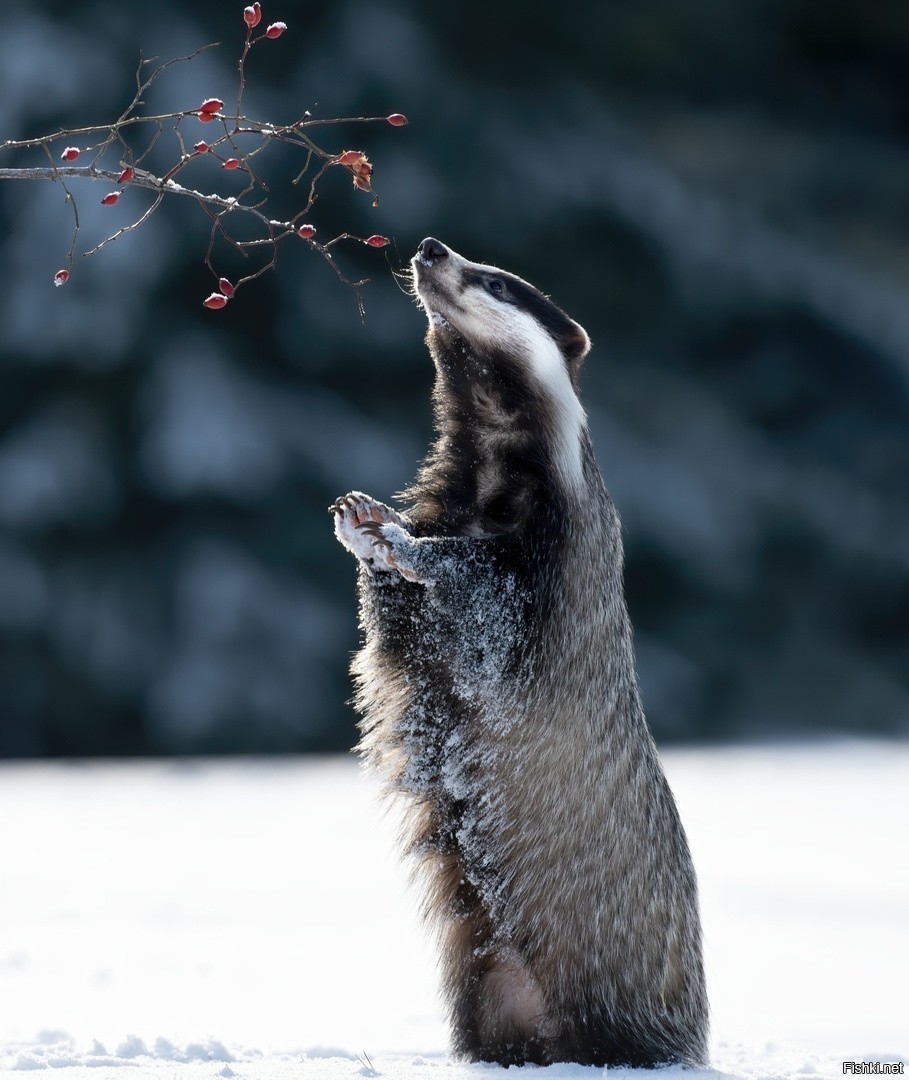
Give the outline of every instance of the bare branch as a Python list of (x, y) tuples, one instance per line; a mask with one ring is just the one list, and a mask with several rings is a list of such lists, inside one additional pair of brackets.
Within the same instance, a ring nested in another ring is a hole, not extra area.
[(48, 145), (44, 144), (43, 148), (50, 162), (50, 167), (53, 171), (55, 180), (59, 179), (65, 194), (65, 199), (71, 206), (74, 217), (74, 228), (71, 242), (65, 256), (65, 265), (70, 270), (72, 266), (73, 256), (78, 237), (80, 226), (77, 204), (71, 192), (64, 181), (58, 175), (58, 170)]
[[(169, 194), (189, 196), (205, 204), (251, 213), (268, 226), (270, 219), (255, 206), (239, 203), (239, 196), (223, 196), (217, 193), (206, 194), (184, 186), (172, 179), (172, 174), (187, 162), (180, 162), (163, 179), (137, 167), (128, 186), (148, 189)], [(121, 170), (102, 169), (95, 166), (54, 165), (48, 167), (0, 168), (0, 179), (39, 180), (60, 180), (65, 177), (93, 180), (103, 180), (113, 183), (117, 182)]]
[(131, 224), (123, 227), (84, 253), (85, 256), (89, 256), (95, 253), (111, 242), (123, 235), (134, 230), (143, 224), (155, 211), (163, 200), (165, 194), (163, 191), (158, 193), (155, 199), (142, 215), (142, 216)]
[[(156, 130), (149, 144), (139, 157), (135, 158), (135, 164), (140, 165), (143, 160), (147, 157), (164, 133), (164, 127), (162, 122), (156, 123)], [(179, 120), (175, 126), (175, 129), (180, 139), (178, 126)], [(181, 139), (181, 149), (184, 154), (186, 149), (182, 146), (182, 140)]]
[[(156, 115), (140, 115), (144, 93), (171, 66), (189, 61), (218, 43), (210, 43), (186, 55), (152, 67), (158, 59), (140, 57), (135, 73), (135, 93), (114, 122), (60, 130), (37, 138), (7, 141), (0, 145), (0, 152), (42, 151), (50, 164), (0, 167), (0, 180), (49, 180), (60, 183), (73, 212), (74, 234), (65, 260), (70, 269), (80, 228), (77, 204), (67, 180), (105, 181), (119, 186), (118, 193), (134, 187), (153, 191), (155, 199), (135, 221), (120, 228), (84, 253), (90, 255), (144, 224), (158, 210), (167, 194), (191, 197), (211, 221), (209, 243), (203, 260), (217, 280), (221, 280), (214, 265), (216, 243), (222, 240), (245, 258), (258, 249), (270, 249), (270, 259), (239, 280), (225, 296), (228, 300), (239, 286), (277, 267), (278, 243), (297, 233), (328, 262), (338, 279), (354, 291), (361, 316), (365, 313), (359, 289), (367, 280), (351, 281), (337, 265), (330, 250), (343, 239), (363, 239), (345, 231), (324, 244), (314, 241), (315, 226), (299, 223), (310, 214), (318, 196), (317, 185), (328, 169), (336, 165), (348, 169), (357, 188), (371, 193), (372, 165), (361, 151), (328, 150), (317, 144), (305, 129), (331, 125), (388, 121), (397, 127), (407, 122), (400, 114), (384, 117), (313, 118), (309, 111), (290, 124), (278, 125), (242, 115), (246, 79), (246, 63), (252, 46), (268, 39), (267, 32), (253, 38), (247, 14), (246, 35), (237, 65), (238, 81), (234, 115), (224, 114), (222, 100), (213, 98), (192, 109)], [(270, 218), (266, 206), (271, 186), (255, 160), (276, 141), (306, 152), (304, 167), (289, 183), (298, 185), (317, 159), (320, 165), (310, 180), (306, 202), (287, 222)], [(245, 173), (245, 182), (237, 194), (205, 193), (177, 179), (193, 162), (212, 156), (230, 173)], [(171, 128), (179, 149), (176, 161), (160, 175), (142, 166), (165, 136), (166, 128)], [(227, 227), (226, 217), (237, 212), (253, 218), (263, 235), (239, 241)], [(182, 124), (187, 121), (218, 125), (210, 142), (203, 137), (188, 150)], [(141, 130), (137, 125), (151, 125), (153, 134), (138, 154), (133, 133)], [(65, 140), (68, 147), (57, 161), (51, 147)], [(75, 165), (75, 159), (88, 151), (90, 164)], [(118, 152), (119, 168), (111, 168), (112, 147)], [(258, 138), (256, 145), (244, 150), (247, 137)], [(111, 205), (118, 199), (110, 192), (103, 201)], [(226, 300), (208, 307), (223, 307)]]
[(137, 91), (132, 100), (112, 127), (120, 126), (133, 112), (141, 103), (142, 94), (152, 85), (163, 72), (174, 65), (189, 62), (205, 51), (219, 47), (220, 43), (216, 42), (211, 42), (200, 47), (190, 54), (170, 60), (156, 68), (146, 80), (142, 81), (142, 70), (145, 65), (155, 62), (157, 57), (143, 59), (140, 53), (140, 59), (136, 74)]

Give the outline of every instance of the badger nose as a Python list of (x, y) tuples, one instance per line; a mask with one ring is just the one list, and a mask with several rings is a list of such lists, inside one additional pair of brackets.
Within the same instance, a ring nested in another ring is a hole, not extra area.
[(434, 238), (428, 237), (421, 242), (418, 249), (418, 253), (422, 258), (430, 260), (447, 257), (448, 253), (448, 249), (441, 242)]

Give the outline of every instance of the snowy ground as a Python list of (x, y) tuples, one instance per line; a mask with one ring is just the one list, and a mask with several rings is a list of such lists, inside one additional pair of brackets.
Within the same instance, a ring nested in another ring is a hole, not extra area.
[[(405, 1080), (487, 1080), (497, 1069), (451, 1062), (435, 990), (432, 951), (419, 928), (371, 788), (348, 759), (319, 761), (114, 765), (7, 765), (0, 767), (0, 1077), (50, 1067), (61, 1080), (267, 1078), (326, 1080), (374, 1075)], [(673, 751), (664, 756), (693, 847), (701, 884), (713, 1021), (712, 1063), (718, 1074), (758, 1078), (842, 1076), (843, 1060), (905, 1061), (909, 1052), (909, 859), (909, 745), (848, 743), (827, 746)], [(561, 1065), (538, 1074), (554, 1080), (599, 1076), (600, 1070)], [(670, 1068), (660, 1077), (703, 1075)]]

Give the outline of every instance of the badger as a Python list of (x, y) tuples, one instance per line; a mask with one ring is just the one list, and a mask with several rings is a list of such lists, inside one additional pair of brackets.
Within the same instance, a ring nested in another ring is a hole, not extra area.
[(361, 733), (358, 749), (404, 805), (404, 848), (412, 854), (427, 917), (439, 936), (441, 980), (456, 1054), (469, 1060), (514, 1064), (567, 1062), (635, 1066), (705, 1063), (708, 1020), (696, 880), (687, 840), (642, 710), (623, 586), (623, 553), (618, 515), (598, 470), (578, 389), (579, 371), (591, 344), (584, 329), (536, 288), (513, 274), (466, 259), (434, 238), (426, 238), (411, 261), (415, 293), (428, 318), (427, 344), (436, 369), (433, 399), (436, 436), (412, 486), (398, 497), (399, 510), (354, 490), (331, 506), (337, 539), (358, 559), (358, 592), (364, 644), (351, 664)]

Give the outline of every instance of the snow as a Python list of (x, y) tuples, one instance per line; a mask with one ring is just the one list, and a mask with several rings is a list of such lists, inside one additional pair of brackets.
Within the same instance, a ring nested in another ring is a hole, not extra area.
[[(379, 812), (375, 790), (351, 760), (330, 759), (126, 764), (7, 764), (0, 766), (0, 1078), (52, 1067), (60, 1080), (264, 1078), (322, 1080), (378, 1075), (405, 1080), (479, 1080), (499, 1071), (494, 1067), (453, 1062), (446, 1053), (446, 1030), (436, 996), (433, 951), (419, 924), (404, 872), (393, 853), (393, 816)], [(907, 824), (909, 820), (909, 745), (850, 742), (817, 745), (674, 750), (663, 755), (699, 868), (712, 1010), (712, 1073), (660, 1069), (663, 1078), (704, 1075), (758, 1078), (843, 1076), (842, 1061), (905, 1061), (909, 1052)], [(602, 1070), (560, 1064), (539, 1072), (549, 1080), (598, 1076)]]

